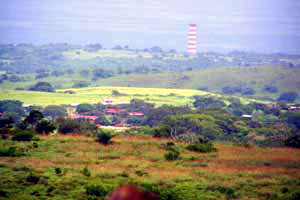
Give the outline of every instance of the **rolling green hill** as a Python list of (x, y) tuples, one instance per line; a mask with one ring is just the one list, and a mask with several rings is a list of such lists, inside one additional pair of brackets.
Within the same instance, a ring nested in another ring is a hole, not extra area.
[[(44, 106), (49, 105), (74, 104), (85, 103), (98, 103), (103, 101), (106, 97), (111, 97), (117, 102), (130, 102), (131, 99), (136, 98), (145, 100), (147, 102), (153, 103), (156, 105), (161, 105), (165, 104), (181, 106), (179, 105), (191, 105), (194, 100), (193, 95), (210, 95), (222, 97), (225, 99), (227, 97), (220, 95), (203, 91), (187, 89), (173, 89), (151, 88), (123, 87), (89, 87), (87, 88), (74, 88), (58, 90), (56, 93), (40, 92), (32, 91), (4, 90), (0, 90), (0, 100), (19, 100), (27, 104), (31, 104)], [(249, 99), (245, 98), (241, 98), (242, 103), (247, 103), (254, 100)], [(112, 95), (113, 91), (117, 91), (121, 94), (117, 96)], [(71, 91), (76, 92), (73, 94), (64, 93), (67, 91)]]
[[(124, 74), (115, 76), (108, 78), (104, 78), (96, 80), (92, 80), (92, 74), (86, 77), (83, 77), (78, 73), (56, 77), (52, 76), (43, 79), (33, 80), (32, 76), (28, 75), (25, 82), (11, 82), (5, 81), (0, 85), (2, 89), (14, 89), (20, 87), (25, 88), (25, 89), (39, 81), (46, 81), (51, 83), (57, 88), (71, 88), (77, 81), (84, 81), (88, 83), (90, 87), (104, 86), (127, 87), (158, 88), (196, 89), (206, 89), (210, 92), (217, 93), (222, 93), (222, 89), (225, 87), (232, 87), (251, 88), (255, 90), (255, 94), (250, 96), (251, 98), (256, 97), (264, 97), (276, 99), (282, 92), (294, 91), (300, 94), (300, 68), (295, 68), (262, 66), (260, 67), (234, 67), (212, 68), (204, 70), (197, 70), (180, 72), (140, 74)], [(264, 86), (273, 86), (279, 90), (275, 93), (270, 93), (264, 90)], [(234, 95), (241, 95), (243, 94), (237, 93)]]

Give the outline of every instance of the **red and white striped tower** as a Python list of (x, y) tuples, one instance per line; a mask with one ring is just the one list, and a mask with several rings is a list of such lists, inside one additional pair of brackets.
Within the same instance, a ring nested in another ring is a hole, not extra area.
[(195, 24), (191, 24), (189, 25), (188, 40), (188, 44), (187, 51), (190, 55), (194, 55), (193, 56), (197, 54), (197, 25)]

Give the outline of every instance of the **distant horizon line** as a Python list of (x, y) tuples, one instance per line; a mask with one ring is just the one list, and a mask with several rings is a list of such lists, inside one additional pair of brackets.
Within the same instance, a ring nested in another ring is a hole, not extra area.
[[(161, 48), (162, 52), (167, 52), (175, 50), (178, 53), (184, 53), (188, 54), (188, 52), (186, 51), (182, 51), (175, 48), (170, 48), (164, 49), (164, 48), (157, 45), (152, 46), (150, 47), (136, 48), (132, 48), (128, 45), (122, 45), (118, 44), (111, 47), (104, 47), (101, 43), (97, 42), (87, 43), (78, 43), (58, 42), (53, 42), (41, 44), (35, 43), (22, 43), (24, 42), (16, 43), (10, 43), (0, 42), (0, 49), (2, 45), (7, 45), (7, 46), (11, 45), (15, 46), (28, 45), (37, 47), (41, 46), (54, 45), (66, 45), (81, 46), (97, 45), (101, 45), (101, 49), (106, 50), (116, 50), (118, 49), (114, 49), (118, 46), (122, 48), (117, 50), (134, 50), (142, 51), (149, 50), (154, 47), (158, 47)], [(225, 54), (232, 53), (238, 53), (238, 52), (242, 53), (263, 54), (271, 55), (275, 54), (288, 55), (300, 55), (300, 51), (299, 49), (299, 53), (291, 53), (280, 51), (269, 52), (263, 51), (256, 51), (247, 49), (231, 48), (225, 48), (219, 47), (215, 49), (217, 50), (205, 50), (199, 51), (199, 48), (197, 54), (212, 53), (221, 53)], [(128, 46), (128, 48), (125, 47)]]

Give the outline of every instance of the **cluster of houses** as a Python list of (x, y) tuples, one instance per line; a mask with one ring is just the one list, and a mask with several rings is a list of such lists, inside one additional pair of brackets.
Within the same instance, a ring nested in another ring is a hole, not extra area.
[[(141, 117), (144, 116), (144, 112), (127, 112), (127, 110), (126, 109), (112, 108), (107, 108), (104, 113), (108, 116), (112, 116), (118, 114), (123, 114), (121, 113), (127, 114), (130, 116), (137, 116)], [(71, 119), (80, 119), (87, 120), (92, 122), (96, 122), (96, 121), (98, 117), (96, 116), (85, 115), (77, 114), (70, 114), (68, 117)], [(107, 105), (113, 105), (115, 104), (113, 100), (111, 99), (104, 99), (104, 100), (102, 103), (102, 104)], [(117, 103), (120, 104), (125, 104), (125, 102), (120, 102), (122, 103)], [(128, 104), (127, 102), (126, 104)]]

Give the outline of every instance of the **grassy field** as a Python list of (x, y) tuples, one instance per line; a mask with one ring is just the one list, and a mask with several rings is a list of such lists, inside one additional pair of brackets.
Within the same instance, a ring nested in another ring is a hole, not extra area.
[[(173, 89), (151, 88), (118, 87), (89, 87), (87, 88), (74, 88), (58, 90), (56, 93), (39, 92), (31, 91), (4, 90), (0, 90), (0, 100), (19, 100), (27, 104), (31, 104), (43, 106), (52, 105), (72, 104), (87, 103), (98, 103), (103, 102), (104, 99), (109, 97), (114, 99), (116, 103), (121, 102), (127, 102), (129, 103), (131, 99), (136, 98), (144, 100), (147, 102), (153, 103), (158, 106), (165, 104), (178, 106), (187, 105), (191, 106), (194, 100), (192, 96), (197, 95), (209, 95), (222, 97), (219, 95), (198, 90), (182, 89)], [(255, 100), (244, 98), (240, 98), (243, 103), (248, 103)], [(119, 96), (113, 96), (111, 92), (115, 90), (122, 94)], [(66, 91), (72, 91), (76, 94), (69, 94), (63, 93)]]
[[(56, 77), (51, 76), (43, 79), (35, 80), (34, 79), (33, 75), (26, 75), (26, 82), (12, 82), (4, 81), (0, 86), (1, 89), (14, 89), (18, 87), (27, 88), (39, 81), (45, 81), (51, 83), (56, 88), (71, 88), (77, 81), (87, 81), (90, 87), (105, 86), (128, 87), (157, 88), (191, 89), (206, 88), (211, 92), (221, 93), (224, 86), (240, 86), (244, 88), (248, 87), (253, 88), (256, 92), (255, 97), (267, 97), (276, 98), (283, 92), (294, 91), (300, 93), (300, 83), (299, 79), (300, 73), (300, 69), (298, 68), (275, 67), (269, 66), (263, 66), (261, 67), (232, 67), (212, 68), (204, 70), (197, 70), (180, 72), (147, 74), (139, 74), (119, 75), (109, 78), (94, 80), (92, 82), (92, 72), (88, 77), (83, 77), (78, 73)], [(278, 87), (278, 93), (268, 93), (263, 90), (266, 85)]]
[[(64, 58), (70, 59), (87, 60), (97, 58), (153, 58), (154, 56), (158, 56), (162, 54), (160, 53), (140, 52), (136, 52), (132, 50), (115, 50), (104, 49), (94, 52), (90, 52), (83, 50), (77, 50), (67, 51), (62, 54), (66, 57)], [(188, 58), (185, 58), (183, 53), (164, 53), (164, 59), (174, 59), (179, 60), (186, 59)]]
[[(7, 140), (0, 140), (0, 147), (7, 148), (13, 146), (25, 152), (27, 156), (17, 157), (0, 157), (0, 199), (4, 199), (3, 194), (9, 199), (100, 199), (87, 194), (87, 188), (92, 185), (103, 189), (103, 195), (108, 193), (120, 184), (129, 183), (137, 184), (149, 191), (155, 191), (160, 193), (163, 200), (168, 199), (180, 199), (191, 200), (198, 199), (211, 200), (216, 199), (220, 200), (231, 199), (283, 199), (288, 200), (293, 199), (293, 192), (300, 191), (300, 150), (288, 148), (265, 148), (253, 146), (247, 147), (224, 144), (216, 144), (217, 152), (203, 154), (187, 151), (185, 143), (175, 143), (176, 148), (181, 152), (180, 159), (173, 161), (166, 161), (164, 155), (167, 151), (165, 145), (168, 140), (149, 137), (117, 136), (113, 138), (113, 143), (109, 145), (102, 145), (96, 142), (94, 138), (76, 135), (68, 136), (54, 135), (52, 136), (42, 136), (40, 141), (35, 142), (35, 149), (32, 142), (15, 142)], [(37, 181), (32, 180), (32, 176), (38, 177)], [(84, 172), (85, 167), (90, 174)]]

